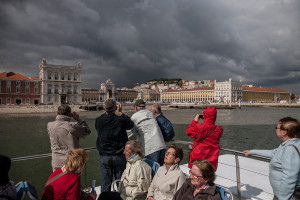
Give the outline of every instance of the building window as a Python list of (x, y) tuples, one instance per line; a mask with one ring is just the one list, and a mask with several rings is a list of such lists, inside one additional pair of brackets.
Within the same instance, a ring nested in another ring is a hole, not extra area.
[(61, 80), (64, 80), (64, 73), (61, 73)]
[(57, 94), (58, 94), (58, 85), (55, 85), (55, 89), (54, 93)]
[(11, 99), (9, 98), (7, 98), (6, 101), (7, 104), (11, 104)]
[(7, 81), (6, 90), (7, 93), (11, 93), (11, 81)]
[(48, 94), (52, 94), (52, 90), (51, 92), (52, 89), (52, 86), (50, 85), (48, 85)]
[(72, 87), (68, 86), (67, 94), (71, 94), (72, 92), (71, 93), (71, 88)]
[(51, 72), (48, 72), (48, 79), (51, 80)]
[(62, 90), (62, 94), (65, 94), (65, 86), (63, 85), (61, 86)]
[(16, 81), (16, 92), (19, 93), (21, 92), (20, 83), (20, 81)]
[(73, 91), (74, 94), (77, 94), (77, 86), (74, 86)]
[(0, 106), (2, 103), (2, 99), (0, 97)]
[(57, 102), (58, 100), (57, 96), (55, 96), (55, 100), (53, 101)]
[(55, 76), (55, 80), (58, 80), (58, 73), (55, 73), (54, 78)]
[(29, 93), (30, 91), (30, 82), (25, 82), (25, 89), (26, 93)]
[(37, 93), (38, 93), (38, 83), (36, 81), (34, 84), (34, 92)]
[(30, 99), (28, 98), (26, 98), (26, 102), (25, 100), (26, 104), (30, 104)]
[(77, 78), (77, 73), (75, 73), (74, 75), (74, 79), (76, 82)]
[(75, 104), (77, 101), (77, 97), (75, 95), (74, 100)]
[(49, 96), (48, 98), (48, 102), (51, 102), (51, 97)]
[(71, 73), (68, 73), (68, 80), (71, 80)]

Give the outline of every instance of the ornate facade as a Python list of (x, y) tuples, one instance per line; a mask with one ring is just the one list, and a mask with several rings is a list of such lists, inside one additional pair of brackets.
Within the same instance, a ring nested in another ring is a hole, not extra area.
[(242, 82), (240, 81), (232, 81), (232, 79), (229, 79), (229, 81), (219, 82), (215, 81), (214, 88), (215, 92), (214, 101), (220, 103), (231, 103), (231, 102), (235, 103), (242, 99)]
[(114, 82), (113, 84), (109, 78), (106, 82), (107, 83), (102, 83), (100, 87), (99, 94), (99, 101), (104, 101), (110, 98), (115, 98), (116, 100), (116, 92), (117, 94), (116, 88)]
[(73, 104), (81, 104), (81, 64), (79, 63), (75, 66), (54, 65), (46, 63), (46, 59), (43, 59), (39, 67), (39, 77), (42, 82), (41, 85), (41, 102), (47, 104), (54, 104), (58, 105), (66, 103)]

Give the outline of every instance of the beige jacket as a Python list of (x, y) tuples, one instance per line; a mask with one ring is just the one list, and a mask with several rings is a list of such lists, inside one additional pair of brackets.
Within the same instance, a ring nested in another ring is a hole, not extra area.
[(119, 189), (122, 199), (131, 200), (133, 195), (139, 193), (145, 193), (147, 192), (151, 182), (151, 169), (149, 165), (145, 162), (142, 159), (139, 155), (137, 155), (133, 158), (128, 160), (126, 166), (126, 168), (123, 173), (121, 179), (120, 189)]
[(56, 121), (50, 122), (48, 123), (47, 128), (50, 139), (52, 154), (52, 164), (53, 170), (60, 168), (65, 164), (68, 154), (71, 150), (76, 148), (80, 148), (79, 142), (79, 138), (83, 138), (91, 133), (90, 129), (85, 121), (80, 119), (76, 122), (71, 122), (71, 118), (65, 115), (56, 115)]
[(156, 200), (172, 200), (175, 194), (181, 187), (186, 180), (186, 178), (184, 174), (179, 167), (177, 163), (176, 165), (171, 166), (167, 172), (167, 170), (165, 165), (159, 168), (155, 176), (154, 177), (152, 182), (148, 191), (147, 197), (152, 197)]

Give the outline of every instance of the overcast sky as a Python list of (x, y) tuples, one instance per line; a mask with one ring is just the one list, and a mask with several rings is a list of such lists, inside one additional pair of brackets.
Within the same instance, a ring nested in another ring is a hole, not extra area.
[(109, 78), (119, 87), (133, 87), (135, 82), (142, 83), (154, 78), (181, 78), (187, 80), (210, 80), (224, 81), (230, 78), (234, 80), (241, 80), (246, 84), (254, 84), (258, 86), (283, 89), (300, 95), (300, 0), (294, 0), (50, 0), (2, 0), (0, 6), (0, 72), (5, 72), (13, 71), (28, 76), (38, 77), (39, 65), (44, 57), (51, 64), (75, 65), (80, 61), (82, 65), (82, 88), (99, 88), (101, 83)]

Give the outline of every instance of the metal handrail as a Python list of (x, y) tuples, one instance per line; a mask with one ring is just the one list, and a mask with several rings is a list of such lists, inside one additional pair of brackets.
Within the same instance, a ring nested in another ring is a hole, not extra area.
[[(239, 200), (241, 200), (242, 199), (241, 194), (241, 188), (240, 171), (240, 167), (239, 160), (238, 156), (245, 156), (245, 153), (240, 151), (229, 149), (224, 148), (220, 148), (220, 150), (225, 151), (231, 153), (235, 155), (236, 170), (237, 186), (237, 196)], [(171, 142), (179, 144), (192, 145), (193, 143), (194, 142), (183, 141), (173, 141)], [(270, 161), (270, 158), (265, 157), (256, 155), (251, 155), (250, 157), (261, 159), (266, 161)]]
[[(241, 199), (241, 189), (240, 172), (240, 168), (238, 156), (245, 156), (245, 153), (240, 151), (229, 149), (224, 148), (220, 148), (220, 150), (225, 151), (231, 153), (235, 155), (236, 169), (237, 186), (237, 190), (238, 194), (237, 193), (238, 199)], [(19, 161), (32, 159), (48, 157), (52, 156), (52, 153), (45, 153), (47, 154), (43, 154), (27, 156), (13, 158), (10, 160), (15, 161)], [(170, 142), (179, 144), (188, 145), (192, 145), (193, 143), (194, 142), (184, 141), (172, 141)], [(270, 158), (265, 157), (256, 155), (251, 155), (250, 157), (261, 159), (266, 161), (270, 161)], [(97, 148), (95, 147), (90, 147), (88, 148), (84, 148), (85, 150), (90, 151), (97, 150)]]

